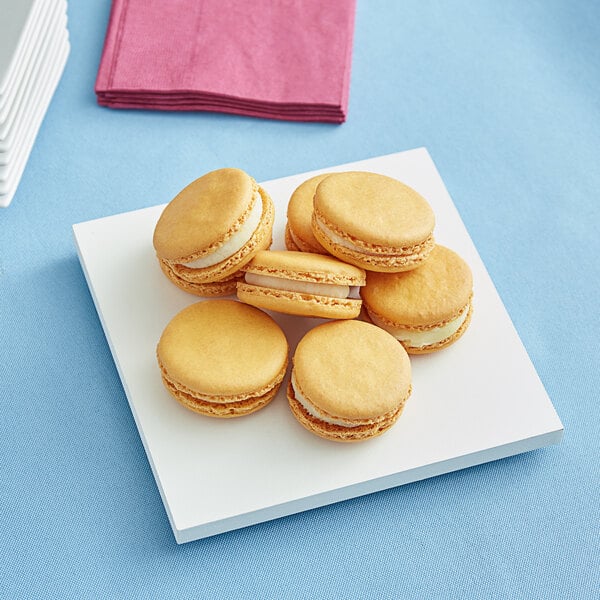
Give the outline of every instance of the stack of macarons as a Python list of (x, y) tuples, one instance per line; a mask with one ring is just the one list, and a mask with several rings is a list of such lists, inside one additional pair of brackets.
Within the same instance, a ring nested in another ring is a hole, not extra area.
[(174, 316), (163, 332), (156, 351), (164, 386), (175, 399), (194, 412), (217, 417), (238, 417), (261, 409), (276, 395), (287, 369), (288, 345), (283, 330), (264, 310), (329, 320), (310, 329), (296, 347), (286, 395), (292, 413), (305, 428), (321, 437), (338, 441), (359, 441), (380, 435), (396, 422), (412, 389), (409, 354), (424, 354), (444, 348), (459, 339), (471, 320), (472, 275), (468, 266), (455, 252), (434, 242), (435, 217), (429, 203), (413, 189), (391, 177), (369, 172), (327, 173), (308, 179), (295, 189), (288, 204), (284, 251), (270, 251), (275, 208), (268, 194), (246, 173), (238, 169), (218, 169), (188, 184), (164, 209), (155, 227), (153, 243), (161, 270), (174, 285), (197, 296), (225, 296), (237, 294), (237, 299), (215, 299), (193, 304)]

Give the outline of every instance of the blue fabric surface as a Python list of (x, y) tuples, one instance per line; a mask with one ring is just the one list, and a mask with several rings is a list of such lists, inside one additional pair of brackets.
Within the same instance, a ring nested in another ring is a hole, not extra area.
[[(342, 126), (277, 122), (213, 114), (171, 114), (109, 110), (98, 107), (92, 92), (110, 6), (109, 0), (76, 0), (69, 4), (72, 53), (11, 207), (0, 212), (0, 598), (598, 598), (600, 565), (598, 484), (599, 280), (600, 4), (582, 1), (358, 1), (349, 115)], [(182, 186), (208, 170), (235, 165), (264, 180), (420, 146), (428, 147), (566, 428), (560, 445), (177, 547), (77, 258), (70, 230), (73, 223), (168, 201)]]

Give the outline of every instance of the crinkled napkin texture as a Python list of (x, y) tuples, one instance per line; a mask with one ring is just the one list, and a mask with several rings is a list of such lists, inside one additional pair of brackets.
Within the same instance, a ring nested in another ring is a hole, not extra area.
[(276, 2), (269, 0), (169, 0), (113, 0), (104, 46), (95, 87), (98, 103), (108, 107), (164, 110), (213, 111), (276, 119), (341, 123), (346, 119), (348, 100), (355, 12), (355, 0)]

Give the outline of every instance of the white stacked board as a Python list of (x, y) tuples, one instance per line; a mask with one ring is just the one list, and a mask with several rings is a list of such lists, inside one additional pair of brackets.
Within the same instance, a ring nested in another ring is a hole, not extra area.
[(63, 71), (70, 50), (67, 27), (66, 0), (0, 0), (0, 207), (7, 207), (11, 202), (17, 189), (40, 127)]

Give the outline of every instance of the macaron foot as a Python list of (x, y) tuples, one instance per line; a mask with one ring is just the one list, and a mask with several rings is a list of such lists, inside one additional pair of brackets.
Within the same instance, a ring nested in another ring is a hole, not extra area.
[(428, 354), (448, 347), (460, 339), (467, 329), (471, 321), (473, 309), (472, 304), (469, 304), (468, 311), (464, 321), (456, 332), (450, 336), (436, 343), (420, 347), (415, 347), (402, 343), (408, 354), (415, 355)]
[(232, 402), (213, 402), (193, 396), (192, 394), (179, 389), (174, 385), (163, 375), (162, 380), (165, 387), (174, 398), (187, 409), (205, 416), (221, 418), (230, 418), (244, 416), (257, 411), (265, 407), (276, 395), (280, 388), (285, 372), (285, 367), (278, 378), (278, 381), (271, 390), (264, 394)]
[(300, 424), (312, 433), (320, 437), (331, 441), (344, 442), (358, 442), (382, 435), (394, 425), (402, 413), (406, 402), (411, 392), (410, 389), (406, 397), (396, 411), (383, 420), (372, 424), (365, 424), (352, 427), (347, 427), (328, 423), (311, 416), (305, 408), (296, 400), (291, 382), (288, 382), (287, 395), (288, 403), (293, 414)]
[(177, 274), (168, 263), (159, 259), (159, 264), (162, 271), (171, 282), (181, 289), (191, 294), (202, 297), (215, 297), (233, 295), (236, 293), (236, 287), (238, 282), (243, 280), (244, 276), (242, 272), (235, 273), (233, 277), (227, 278), (221, 281), (207, 282), (194, 282), (184, 279)]

